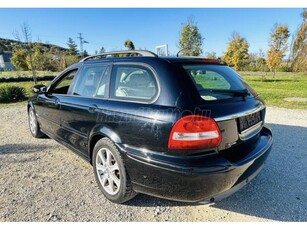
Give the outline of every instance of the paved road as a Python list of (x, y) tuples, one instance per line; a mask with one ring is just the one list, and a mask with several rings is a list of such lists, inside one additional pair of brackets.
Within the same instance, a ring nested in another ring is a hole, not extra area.
[(231, 197), (212, 205), (194, 205), (169, 201), (144, 195), (139, 195), (127, 204), (119, 205), (111, 203), (104, 198), (96, 185), (91, 166), (69, 150), (50, 139), (33, 139), (28, 130), (25, 106), (0, 108), (0, 221), (307, 221), (307, 110), (291, 110), (275, 108), (268, 108), (267, 119), (273, 130), (275, 142), (272, 151), (262, 172), (253, 181)]

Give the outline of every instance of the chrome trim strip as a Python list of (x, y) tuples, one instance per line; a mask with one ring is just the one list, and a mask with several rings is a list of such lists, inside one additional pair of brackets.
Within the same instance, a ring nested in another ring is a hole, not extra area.
[(263, 127), (264, 124), (263, 121), (261, 121), (256, 124), (243, 131), (240, 133), (239, 134), (239, 138), (244, 141), (249, 139), (251, 138), (260, 132), (260, 131)]
[(218, 122), (219, 121), (223, 121), (233, 119), (244, 116), (246, 116), (259, 111), (265, 108), (265, 106), (266, 105), (262, 104), (257, 107), (253, 109), (242, 112), (229, 115), (224, 116), (222, 117), (214, 118), (214, 120)]

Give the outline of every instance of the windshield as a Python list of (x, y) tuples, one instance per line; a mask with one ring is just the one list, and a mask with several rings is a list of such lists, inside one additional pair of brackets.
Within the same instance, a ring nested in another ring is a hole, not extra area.
[(225, 99), (240, 96), (245, 96), (249, 95), (247, 90), (245, 84), (238, 74), (228, 66), (221, 65), (199, 64), (187, 64), (182, 66), (187, 72), (193, 81), (201, 97), (205, 100), (214, 100)]

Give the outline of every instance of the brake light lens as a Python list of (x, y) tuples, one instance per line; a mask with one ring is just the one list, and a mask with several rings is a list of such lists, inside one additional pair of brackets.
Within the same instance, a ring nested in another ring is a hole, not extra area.
[(214, 119), (208, 117), (196, 115), (190, 115), (182, 118), (177, 121), (173, 127), (169, 138), (168, 147), (170, 149), (184, 150), (185, 149), (193, 149), (212, 148), (216, 147), (220, 144), (221, 140), (221, 134), (218, 126)]

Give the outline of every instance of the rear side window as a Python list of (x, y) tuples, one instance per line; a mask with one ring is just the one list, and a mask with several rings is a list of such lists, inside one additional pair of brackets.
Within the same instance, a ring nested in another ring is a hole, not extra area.
[(110, 90), (110, 97), (115, 99), (126, 100), (130, 100), (144, 102), (148, 102), (154, 99), (157, 94), (158, 90), (157, 83), (154, 76), (153, 72), (149, 69), (145, 67), (141, 66), (131, 65), (114, 65), (112, 72), (112, 80)]
[(201, 97), (205, 100), (214, 100), (225, 99), (237, 96), (246, 93), (247, 90), (244, 84), (238, 74), (228, 66), (219, 65), (201, 64), (186, 64), (188, 65), (183, 65), (183, 67), (191, 78), (195, 85)]
[(108, 66), (96, 65), (89, 65), (91, 66), (86, 66), (82, 69), (80, 73), (75, 87), (73, 91), (74, 96), (75, 95), (87, 97), (93, 97), (95, 94), (97, 90), (101, 78), (105, 71), (107, 67)]

